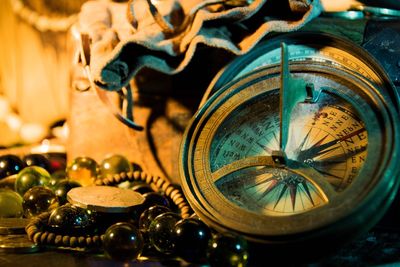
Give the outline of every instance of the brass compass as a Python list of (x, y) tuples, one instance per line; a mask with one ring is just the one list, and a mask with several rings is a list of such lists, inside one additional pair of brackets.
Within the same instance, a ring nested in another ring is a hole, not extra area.
[[(398, 187), (399, 137), (399, 127), (397, 94), (381, 69), (365, 52), (360, 52), (345, 41), (330, 36), (318, 35), (321, 42), (315, 46), (305, 33), (301, 38), (295, 34), (295, 40), (285, 37), (267, 49), (256, 49), (248, 55), (235, 61), (218, 76), (209, 89), (204, 104), (195, 115), (184, 136), (180, 160), (182, 187), (192, 207), (202, 219), (217, 229), (238, 232), (253, 241), (265, 243), (296, 243), (300, 239), (310, 241), (335, 235), (339, 233), (354, 233), (371, 227), (383, 215)], [(356, 53), (366, 57), (357, 58)]]

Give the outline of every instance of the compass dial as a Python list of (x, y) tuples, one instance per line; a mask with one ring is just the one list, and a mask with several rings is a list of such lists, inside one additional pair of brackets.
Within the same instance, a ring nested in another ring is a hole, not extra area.
[[(288, 147), (286, 152), (288, 159), (298, 162), (319, 172), (333, 188), (337, 192), (344, 190), (354, 180), (365, 161), (367, 154), (368, 137), (364, 124), (359, 118), (349, 104), (331, 94), (323, 92), (318, 103), (303, 103), (296, 107), (291, 123)], [(216, 178), (215, 184), (227, 198), (243, 207), (273, 215), (287, 215), (306, 211), (325, 204), (327, 200), (324, 193), (311, 182), (295, 173), (283, 168), (274, 169), (268, 168), (259, 170), (243, 170), (221, 177)], [(221, 124), (216, 132), (211, 144), (210, 163), (211, 172), (216, 173), (223, 167), (228, 166), (246, 158), (258, 156), (272, 156), (272, 152), (279, 149), (279, 105), (279, 90), (272, 90), (261, 97), (252, 100), (234, 110)], [(233, 129), (228, 132), (224, 129)]]

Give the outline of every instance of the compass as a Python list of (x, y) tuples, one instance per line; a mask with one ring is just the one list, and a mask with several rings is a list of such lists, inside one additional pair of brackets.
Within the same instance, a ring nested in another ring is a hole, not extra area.
[(376, 223), (385, 212), (398, 188), (399, 127), (397, 94), (381, 68), (367, 53), (343, 40), (327, 35), (304, 34), (279, 37), (266, 46), (262, 44), (249, 54), (234, 61), (214, 79), (202, 106), (194, 116), (185, 133), (181, 149), (180, 167), (182, 187), (192, 207), (204, 221), (219, 230), (239, 233), (251, 241), (270, 244), (296, 244), (329, 238), (339, 235), (352, 235), (368, 229)]

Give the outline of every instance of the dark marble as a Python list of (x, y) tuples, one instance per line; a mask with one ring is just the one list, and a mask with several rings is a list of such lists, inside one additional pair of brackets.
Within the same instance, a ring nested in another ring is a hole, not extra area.
[(136, 259), (141, 254), (144, 244), (142, 236), (139, 230), (133, 225), (129, 223), (118, 223), (109, 227), (106, 231), (104, 235), (103, 243), (103, 247), (106, 254), (112, 259), (119, 261), (130, 261)]

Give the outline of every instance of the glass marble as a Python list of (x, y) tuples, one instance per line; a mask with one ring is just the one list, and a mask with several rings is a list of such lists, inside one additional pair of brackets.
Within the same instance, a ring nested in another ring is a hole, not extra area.
[(167, 212), (171, 212), (171, 211), (168, 207), (156, 205), (157, 206), (153, 206), (146, 210), (140, 215), (139, 222), (139, 229), (142, 231), (148, 231), (150, 225), (155, 218), (159, 215)]
[(24, 167), (26, 167), (25, 163), (17, 156), (15, 155), (8, 154), (6, 155), (0, 156), (0, 179), (4, 178), (11, 175), (19, 173)]
[(60, 204), (61, 205), (65, 204), (68, 202), (67, 199), (67, 194), (70, 189), (77, 187), (81, 187), (82, 185), (76, 181), (70, 180), (61, 180), (63, 181), (59, 181), (54, 187), (54, 192), (57, 197)]
[(225, 234), (220, 234), (220, 233), (213, 236), (208, 245), (207, 255), (208, 263), (212, 266), (227, 266), (240, 267), (247, 266), (248, 260), (248, 246), (247, 241), (243, 238), (239, 236), (227, 233)]
[(23, 209), (22, 204), (23, 200), (21, 196), (19, 194), (12, 190), (8, 189), (0, 189), (0, 218), (9, 218), (22, 217), (23, 213)]
[(35, 186), (45, 186), (49, 184), (51, 176), (50, 175), (46, 170), (40, 167), (34, 166), (30, 166), (32, 167), (27, 167), (18, 173), (15, 183), (15, 190), (22, 196), (31, 188)]
[(154, 220), (150, 225), (149, 230), (149, 239), (152, 246), (162, 253), (169, 255), (173, 254), (175, 251), (175, 243), (173, 237), (173, 233), (175, 224), (181, 219), (180, 215), (172, 212), (168, 212), (157, 216)]
[(99, 166), (97, 162), (93, 159), (89, 157), (78, 157), (71, 162), (67, 168), (67, 177), (70, 179), (78, 181), (82, 186), (86, 186), (94, 184), (99, 172)]
[(142, 252), (144, 244), (142, 235), (138, 229), (133, 225), (129, 223), (124, 222), (122, 223), (118, 223), (111, 226), (107, 229), (104, 235), (103, 243), (103, 247), (106, 255), (114, 260), (123, 261), (130, 261), (135, 259), (139, 257)]
[(105, 158), (100, 164), (100, 175), (103, 177), (113, 176), (113, 175), (122, 173), (123, 172), (129, 172), (133, 171), (133, 169), (132, 165), (129, 160), (125, 157), (121, 155), (115, 154), (117, 155), (112, 155)]
[(29, 218), (40, 214), (41, 213), (51, 211), (60, 205), (55, 194), (48, 188), (41, 186), (36, 186), (31, 188), (24, 194), (23, 198), (23, 202), (22, 204), (24, 212), (25, 217)]
[(174, 228), (173, 233), (173, 237), (175, 244), (176, 255), (188, 262), (195, 263), (205, 263), (207, 260), (206, 254), (207, 252), (208, 243), (211, 238), (211, 232), (208, 226), (201, 221), (196, 219), (188, 219), (184, 219), (177, 222)]
[(41, 167), (45, 169), (49, 172), (51, 172), (52, 171), (51, 166), (51, 164), (49, 160), (45, 155), (41, 154), (26, 154), (22, 159), (22, 160), (26, 165), (27, 166), (36, 166)]
[(88, 234), (88, 232), (94, 231), (95, 222), (94, 217), (90, 211), (81, 208), (70, 204), (66, 204), (56, 208), (52, 211), (50, 216), (48, 220), (48, 225), (52, 231), (60, 234), (71, 235), (79, 235)]

